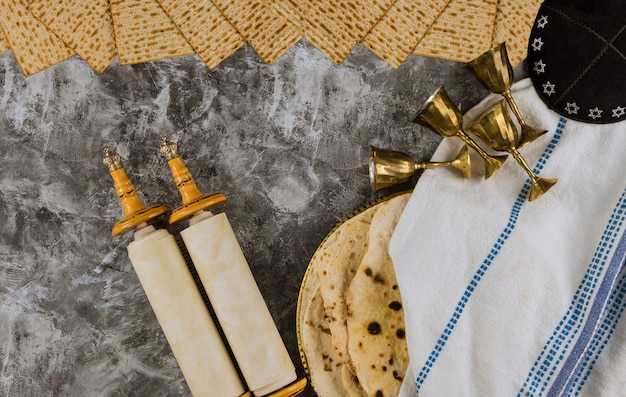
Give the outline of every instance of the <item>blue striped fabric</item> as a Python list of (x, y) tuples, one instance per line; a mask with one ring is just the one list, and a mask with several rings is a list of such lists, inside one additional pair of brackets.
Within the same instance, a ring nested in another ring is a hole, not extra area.
[[(608, 342), (608, 338), (603, 338), (598, 335), (610, 335), (606, 330), (614, 329), (619, 318), (615, 313), (623, 311), (623, 306), (619, 308), (626, 286), (626, 272), (623, 271), (626, 259), (626, 233), (623, 233), (594, 301), (592, 308), (587, 318), (586, 323), (581, 334), (549, 391), (548, 396), (553, 397), (564, 395), (570, 395), (572, 391), (572, 386), (576, 381), (582, 390), (585, 376), (581, 376), (583, 371), (591, 371), (592, 363), (591, 355), (598, 350), (599, 339), (603, 339), (604, 343)], [(621, 209), (617, 210), (617, 215), (624, 212), (626, 190), (622, 198)], [(623, 219), (617, 224), (621, 227), (623, 223)]]
[[(496, 241), (475, 273), (456, 306), (455, 310), (418, 375), (415, 382), (416, 389), (418, 393), (445, 346), (447, 341), (451, 336), (464, 310), (474, 291), (515, 228), (523, 205), (526, 201), (531, 185), (530, 179), (528, 179), (522, 188), (514, 203), (505, 227)], [(547, 163), (553, 152), (560, 140), (567, 122), (566, 118), (560, 118), (551, 141), (543, 152), (533, 170), (538, 175)]]
[[(587, 270), (572, 298), (570, 305), (538, 355), (518, 393), (518, 397), (538, 397), (579, 396), (601, 354), (611, 337), (626, 306), (626, 234), (623, 227), (626, 222), (626, 188), (615, 205), (611, 216), (606, 225)], [(452, 315), (415, 380), (417, 395), (444, 349), (475, 290), (511, 235), (517, 224), (531, 185), (528, 179), (514, 202), (505, 226), (471, 279), (458, 302)], [(550, 142), (535, 165), (534, 172), (539, 174), (549, 160), (561, 137), (568, 121), (561, 117)], [(614, 251), (613, 258), (608, 256)]]
[(578, 396), (589, 377), (594, 366), (597, 362), (604, 348), (608, 343), (626, 307), (626, 272), (622, 272), (622, 276), (616, 289), (613, 290), (608, 306), (604, 320), (598, 330), (594, 335), (593, 340), (575, 379), (573, 384), (570, 388), (568, 395)]
[[(621, 261), (617, 260), (609, 262), (608, 254), (615, 245), (626, 216), (626, 190), (614, 208), (610, 219), (606, 226), (587, 271), (577, 289), (568, 309), (539, 354), (517, 396), (532, 397), (539, 397), (545, 394), (552, 380), (555, 379), (555, 393), (557, 393), (569, 383), (570, 372), (574, 371), (577, 359), (575, 355), (584, 353), (585, 338), (590, 339), (594, 331), (593, 318), (598, 318), (602, 315), (607, 297), (610, 295), (615, 279), (619, 273)], [(563, 375), (559, 375), (559, 367), (564, 360), (571, 360), (562, 365)], [(585, 328), (588, 319), (584, 314), (589, 312), (589, 327)], [(597, 295), (598, 299), (593, 304), (598, 307), (592, 307), (592, 302)], [(606, 273), (604, 280), (600, 280), (600, 275)], [(576, 346), (577, 340), (581, 340), (581, 345)], [(571, 346), (571, 356), (567, 356)], [(549, 394), (551, 396), (560, 394)]]

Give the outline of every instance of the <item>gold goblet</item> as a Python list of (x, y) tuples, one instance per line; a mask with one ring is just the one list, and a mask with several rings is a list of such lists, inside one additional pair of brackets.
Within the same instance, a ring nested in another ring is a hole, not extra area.
[(545, 134), (547, 130), (537, 128), (529, 126), (524, 120), (511, 94), (510, 89), (514, 79), (513, 69), (509, 60), (505, 42), (485, 52), (475, 59), (469, 62), (464, 65), (482, 84), (489, 91), (503, 95), (520, 124), (522, 129), (516, 146), (519, 148), (535, 140)]
[(468, 147), (464, 145), (453, 160), (442, 162), (436, 162), (416, 163), (405, 153), (394, 151), (381, 149), (371, 146), (372, 153), (369, 163), (369, 171), (370, 185), (373, 192), (406, 182), (410, 179), (417, 170), (424, 169), (432, 169), (442, 167), (452, 167), (461, 173), (465, 179), (470, 178), (471, 166)]
[(512, 155), (515, 159), (528, 174), (532, 183), (529, 200), (532, 201), (538, 198), (550, 189), (557, 181), (557, 179), (547, 178), (540, 178), (533, 172), (519, 152), (515, 144), (518, 139), (518, 132), (509, 114), (504, 99), (489, 109), (469, 126), (468, 129), (478, 136), (492, 148), (497, 151), (506, 151)]
[(484, 151), (479, 145), (462, 130), (462, 116), (460, 111), (452, 102), (446, 92), (444, 87), (442, 86), (427, 100), (413, 121), (429, 128), (435, 132), (445, 137), (457, 136), (467, 145), (473, 149), (484, 159), (485, 165), (485, 179), (489, 178), (492, 174), (493, 175), (502, 165), (508, 156), (491, 156)]

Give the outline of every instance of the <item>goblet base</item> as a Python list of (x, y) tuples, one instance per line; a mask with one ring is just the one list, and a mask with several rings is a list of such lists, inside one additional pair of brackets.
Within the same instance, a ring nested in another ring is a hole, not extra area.
[(520, 148), (534, 141), (542, 136), (547, 133), (547, 130), (537, 128), (530, 126), (524, 123), (521, 130), (520, 137), (517, 147)]
[(487, 179), (493, 175), (503, 164), (508, 157), (507, 155), (502, 155), (498, 156), (494, 156), (484, 157), (485, 163), (485, 179)]
[(558, 179), (554, 178), (538, 178), (533, 181), (529, 197), (529, 201), (532, 201), (540, 197), (545, 193), (553, 186), (557, 183)]

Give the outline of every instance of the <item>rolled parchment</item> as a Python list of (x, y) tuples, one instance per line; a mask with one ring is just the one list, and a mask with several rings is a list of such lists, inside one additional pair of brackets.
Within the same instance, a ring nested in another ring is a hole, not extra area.
[(189, 270), (173, 236), (165, 230), (158, 230), (150, 225), (136, 231), (134, 235), (135, 239), (127, 248), (132, 264), (192, 394), (197, 397), (215, 396), (220, 397), (236, 397), (244, 394), (245, 389), (239, 376)]
[(190, 226), (180, 233), (220, 324), (246, 382), (248, 386), (255, 396), (263, 396), (279, 389), (296, 380), (297, 377), (294, 366), (239, 245), (226, 215), (222, 213), (213, 216), (209, 211), (203, 211), (190, 219)]

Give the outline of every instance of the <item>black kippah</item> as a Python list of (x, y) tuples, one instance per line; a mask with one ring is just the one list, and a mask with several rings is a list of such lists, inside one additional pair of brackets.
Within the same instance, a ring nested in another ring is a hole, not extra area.
[(626, 0), (545, 0), (538, 12), (529, 39), (527, 65), (529, 75), (539, 95), (550, 108), (567, 118), (588, 123), (609, 123), (626, 120)]

